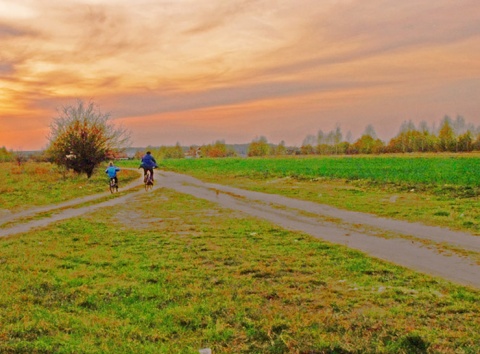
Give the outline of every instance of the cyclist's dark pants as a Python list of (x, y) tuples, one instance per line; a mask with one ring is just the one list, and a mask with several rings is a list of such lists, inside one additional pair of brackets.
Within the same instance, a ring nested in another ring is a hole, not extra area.
[(110, 179), (110, 180), (114, 180), (115, 184), (118, 184), (118, 177), (116, 176), (111, 178)]

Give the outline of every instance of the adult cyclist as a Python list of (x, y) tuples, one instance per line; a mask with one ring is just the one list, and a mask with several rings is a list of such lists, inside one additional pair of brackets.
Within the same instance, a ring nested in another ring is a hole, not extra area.
[(146, 178), (147, 171), (150, 171), (151, 180), (153, 181), (154, 179), (153, 174), (154, 176), (154, 168), (158, 167), (156, 161), (153, 156), (152, 156), (150, 151), (147, 151), (145, 155), (142, 157), (141, 164), (139, 168), (143, 168), (144, 172), (144, 182)]

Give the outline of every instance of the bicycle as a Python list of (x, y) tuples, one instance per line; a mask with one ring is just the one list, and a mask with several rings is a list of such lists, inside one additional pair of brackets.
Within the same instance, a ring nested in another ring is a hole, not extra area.
[(118, 182), (117, 184), (115, 178), (110, 178), (109, 188), (111, 193), (114, 194), (112, 193), (118, 192)]
[(144, 180), (145, 186), (145, 190), (148, 191), (148, 190), (153, 188), (154, 182), (151, 175), (151, 172), (147, 170)]

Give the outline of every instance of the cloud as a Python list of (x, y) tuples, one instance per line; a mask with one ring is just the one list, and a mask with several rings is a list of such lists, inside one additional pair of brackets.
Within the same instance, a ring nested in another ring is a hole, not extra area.
[(29, 1), (19, 0), (0, 0), (0, 19), (3, 17), (7, 17), (12, 20), (20, 20), (33, 18), (36, 15), (29, 3)]
[[(361, 1), (338, 2), (324, 7), (316, 6), (309, 14), (305, 13), (305, 23), (298, 25), (295, 38), (277, 51), (269, 55), (266, 61), (272, 62), (274, 57), (279, 58), (276, 64), (267, 66), (261, 73), (267, 75), (290, 74), (338, 65), (346, 65), (393, 54), (403, 54), (427, 48), (435, 49), (471, 39), (480, 37), (480, 6), (477, 1), (470, 0), (457, 2), (445, 1), (430, 2), (404, 1), (365, 0)], [(439, 61), (447, 59), (439, 57)], [(290, 53), (295, 53), (294, 59)]]
[(262, 1), (250, 0), (233, 0), (228, 2), (222, 1), (208, 1), (207, 5), (201, 6), (195, 8), (195, 14), (192, 14), (190, 18), (193, 25), (183, 31), (183, 34), (188, 36), (204, 34), (216, 30), (222, 30), (236, 24), (234, 22), (242, 21), (242, 17), (249, 16), (262, 6)]
[(363, 51), (367, 48), (367, 53), (387, 51), (420, 46), (430, 46), (440, 44), (446, 44), (480, 35), (480, 27), (476, 25), (480, 20), (480, 6), (477, 1), (470, 0), (454, 2), (444, 0), (440, 0), (433, 3), (408, 0), (400, 2), (392, 0), (365, 0), (367, 1), (343, 3), (331, 8), (330, 12), (322, 19), (324, 35), (332, 41), (361, 41), (359, 47)]
[[(442, 110), (466, 107), (473, 113), (479, 104), (470, 101), (480, 90), (476, 82), (467, 84), (466, 78), (478, 78), (480, 57), (480, 7), (477, 0), (402, 1), (384, 0), (341, 1), (335, 0), (252, 0), (212, 1), (182, 0), (169, 1), (85, 0), (61, 1), (0, 0), (0, 6), (14, 6), (14, 16), (0, 15), (0, 116), (15, 113), (27, 117), (37, 111), (48, 115), (57, 106), (78, 97), (92, 98), (119, 117), (129, 117), (132, 122), (148, 116), (185, 118), (189, 113), (202, 111), (204, 120), (215, 111), (217, 120), (228, 122), (238, 130), (238, 122), (232, 122), (228, 109), (248, 117), (255, 116), (259, 127), (277, 126), (274, 119), (286, 119), (287, 113), (296, 117), (299, 127), (311, 124), (324, 111), (339, 121), (359, 122), (362, 126), (369, 117), (382, 117), (396, 109), (409, 119), (421, 114), (432, 115)], [(463, 97), (454, 92), (472, 92)]]
[(0, 23), (0, 40), (4, 40), (10, 38), (20, 37), (29, 34), (29, 31), (25, 29), (19, 28), (16, 27), (8, 24), (4, 24)]
[(11, 75), (14, 71), (14, 65), (11, 63), (0, 63), (0, 77), (6, 75), (4, 76)]
[(346, 92), (354, 90), (390, 86), (392, 82), (362, 81), (320, 81), (296, 80), (294, 81), (275, 81), (208, 89), (196, 92), (169, 95), (165, 95), (160, 92), (142, 92), (104, 97), (103, 101), (111, 107), (115, 107), (115, 116), (119, 117), (138, 116), (176, 112), (181, 112), (207, 108), (237, 105), (247, 105), (253, 102), (270, 101), (279, 101), (289, 98), (296, 98), (314, 93), (329, 92)]

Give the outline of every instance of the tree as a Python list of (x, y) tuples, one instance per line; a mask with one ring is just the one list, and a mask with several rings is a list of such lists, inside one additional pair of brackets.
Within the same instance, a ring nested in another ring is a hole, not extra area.
[(364, 133), (355, 143), (351, 145), (352, 151), (353, 152), (365, 154), (378, 153), (384, 152), (385, 144), (381, 140), (377, 138), (376, 132), (370, 123), (366, 128)]
[(150, 150), (153, 156), (154, 155), (157, 159), (157, 163), (159, 158), (160, 159), (178, 159), (183, 158), (185, 157), (185, 153), (179, 141), (173, 146), (161, 146), (160, 148), (156, 149), (151, 147), (147, 147), (146, 151)]
[(235, 151), (227, 146), (224, 140), (217, 140), (214, 144), (204, 145), (203, 145), (201, 149), (203, 156), (208, 157), (217, 158), (235, 156)]
[(309, 144), (305, 145), (302, 145), (300, 149), (302, 155), (310, 155), (315, 154), (315, 150), (313, 146)]
[(274, 154), (278, 156), (283, 155), (285, 155), (287, 151), (287, 149), (285, 145), (285, 141), (282, 140), (275, 148), (274, 150)]
[(456, 119), (451, 123), (452, 125), (452, 129), (454, 130), (454, 134), (457, 136), (464, 134), (469, 129), (463, 116), (457, 115)]
[(19, 151), (14, 154), (15, 160), (18, 166), (20, 166), (28, 161), (28, 156), (24, 153), (20, 151)]
[(438, 136), (438, 150), (444, 152), (446, 151), (453, 152), (457, 151), (457, 142), (454, 130), (453, 131), (452, 123), (450, 117), (445, 116), (442, 123)]
[[(326, 143), (325, 138), (325, 133), (321, 130), (319, 130), (317, 134), (317, 140), (316, 144), (319, 145), (325, 144)], [(314, 145), (313, 139), (312, 138), (314, 137), (309, 135), (305, 140), (304, 139), (303, 145)]]
[(374, 128), (372, 124), (368, 124), (370, 125), (367, 125), (363, 134), (364, 135), (370, 136), (371, 138), (375, 140), (377, 139), (377, 135)]
[(458, 151), (464, 152), (468, 152), (473, 150), (473, 141), (472, 134), (470, 130), (467, 130), (467, 131), (459, 136), (457, 140)]
[(423, 139), (424, 135), (419, 131), (415, 127), (414, 123), (410, 120), (411, 121), (404, 121), (401, 125), (399, 133), (396, 137), (392, 138), (390, 142), (387, 147), (387, 152), (401, 152), (403, 153), (408, 152), (421, 151), (422, 147)]
[(425, 121), (421, 121), (419, 126), (420, 132), (421, 130), (422, 135), (420, 143), (420, 151), (425, 152), (430, 152), (435, 151), (436, 142), (437, 138), (433, 133), (434, 129), (429, 129), (428, 125)]
[(0, 150), (0, 162), (8, 162), (13, 161), (15, 157), (13, 152), (9, 151), (4, 147), (1, 147)]
[(379, 139), (375, 139), (371, 136), (367, 134), (363, 134), (353, 145), (353, 149), (354, 148), (356, 152), (363, 154), (370, 154), (374, 153), (377, 154), (383, 152), (384, 147), (384, 143)]
[(270, 146), (266, 138), (262, 136), (262, 137), (255, 139), (249, 144), (248, 149), (248, 156), (266, 156), (270, 154), (271, 150)]
[(349, 144), (353, 143), (353, 137), (351, 131), (348, 131), (345, 138), (345, 142), (349, 143)]
[(89, 179), (97, 165), (104, 161), (116, 151), (126, 148), (129, 141), (129, 133), (124, 128), (116, 127), (110, 122), (111, 118), (109, 113), (102, 113), (96, 105), (92, 102), (86, 104), (81, 100), (77, 100), (76, 104), (64, 106), (58, 109), (60, 115), (52, 121), (49, 139), (50, 143), (47, 152), (51, 160), (58, 165), (73, 170), (77, 173), (86, 173)]
[(304, 140), (303, 141), (302, 145), (315, 145), (319, 143), (319, 141), (322, 141), (323, 137), (323, 133), (320, 129), (319, 134), (317, 139), (314, 135), (312, 135), (310, 134), (306, 136)]
[(371, 124), (368, 124), (363, 134), (355, 143), (348, 146), (347, 153), (357, 153), (368, 154), (375, 153), (375, 154), (379, 153), (384, 152), (385, 148), (385, 144), (381, 140), (377, 138), (376, 132)]
[(333, 134), (333, 141), (335, 149), (335, 154), (337, 154), (342, 151), (342, 146), (340, 145), (342, 141), (343, 135), (341, 131), (341, 129), (339, 125), (337, 125)]
[(480, 132), (478, 133), (477, 133), (476, 137), (472, 144), (472, 149), (475, 150), (480, 150)]

